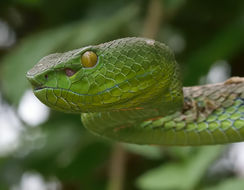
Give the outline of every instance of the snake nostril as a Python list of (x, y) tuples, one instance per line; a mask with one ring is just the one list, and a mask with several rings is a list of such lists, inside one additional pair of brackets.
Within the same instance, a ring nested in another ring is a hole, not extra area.
[(44, 76), (46, 80), (48, 79), (48, 75), (46, 73)]

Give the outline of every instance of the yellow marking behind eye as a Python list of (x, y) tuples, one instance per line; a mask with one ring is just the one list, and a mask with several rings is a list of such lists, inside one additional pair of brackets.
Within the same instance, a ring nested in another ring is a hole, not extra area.
[(84, 53), (81, 57), (81, 65), (82, 63), (83, 67), (88, 68), (90, 68), (94, 66), (95, 65), (96, 65), (98, 57), (97, 56), (94, 52), (90, 51), (88, 51)]

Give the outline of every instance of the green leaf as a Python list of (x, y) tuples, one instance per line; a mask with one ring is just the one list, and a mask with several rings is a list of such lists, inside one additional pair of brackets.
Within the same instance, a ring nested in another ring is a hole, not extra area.
[(205, 188), (202, 190), (243, 190), (244, 188), (244, 181), (243, 179), (233, 178), (234, 179), (229, 179), (221, 182), (217, 185), (213, 187)]
[(220, 146), (205, 146), (207, 147), (202, 147), (198, 149), (197, 154), (191, 157), (187, 160), (183, 162), (175, 163), (169, 163), (161, 166), (146, 173), (140, 177), (137, 181), (137, 185), (140, 189), (145, 190), (166, 190), (171, 189), (186, 190), (190, 190), (194, 188), (199, 182), (212, 162), (213, 162), (222, 150)]
[(244, 40), (243, 36), (244, 32), (244, 18), (240, 17), (230, 24), (221, 30), (217, 35), (213, 37), (214, 38), (201, 46), (198, 50), (191, 52), (190, 57), (186, 60), (187, 68), (185, 74), (184, 80), (186, 85), (193, 85), (197, 83), (200, 77), (207, 73), (209, 69), (213, 63), (219, 60), (223, 60), (227, 59), (228, 60), (234, 57), (244, 46)]
[(126, 150), (130, 152), (134, 152), (132, 153), (137, 154), (145, 157), (151, 159), (160, 159), (162, 156), (162, 152), (160, 148), (160, 147), (155, 146), (141, 145), (127, 144), (123, 144)]

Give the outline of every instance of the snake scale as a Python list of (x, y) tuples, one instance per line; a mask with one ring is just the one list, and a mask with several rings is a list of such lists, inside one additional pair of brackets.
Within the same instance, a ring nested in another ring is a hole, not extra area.
[(116, 40), (98, 45), (85, 47), (62, 53), (51, 54), (41, 59), (26, 75), (32, 85), (34, 93), (39, 100), (54, 110), (72, 113), (80, 113), (83, 124), (88, 130), (95, 134), (118, 141), (139, 144), (178, 145), (197, 145), (218, 144), (244, 141), (244, 78), (234, 77), (222, 83), (189, 87), (182, 87), (178, 65), (171, 50), (164, 44), (147, 38), (131, 37)]

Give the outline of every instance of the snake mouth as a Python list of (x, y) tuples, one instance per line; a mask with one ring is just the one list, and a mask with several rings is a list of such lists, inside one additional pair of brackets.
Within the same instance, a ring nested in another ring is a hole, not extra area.
[(102, 111), (107, 111), (108, 109), (115, 110), (113, 107), (115, 106), (121, 109), (129, 109), (126, 107), (122, 106), (128, 100), (123, 100), (111, 102), (95, 102), (97, 99), (97, 95), (80, 94), (69, 89), (58, 88), (54, 87), (50, 87), (42, 86), (43, 87), (36, 88), (33, 90), (35, 95), (41, 102), (50, 107), (56, 110), (57, 110), (69, 113), (93, 112)]
[(34, 90), (35, 91), (41, 90), (47, 88), (44, 86), (38, 86), (40, 87), (35, 87)]

